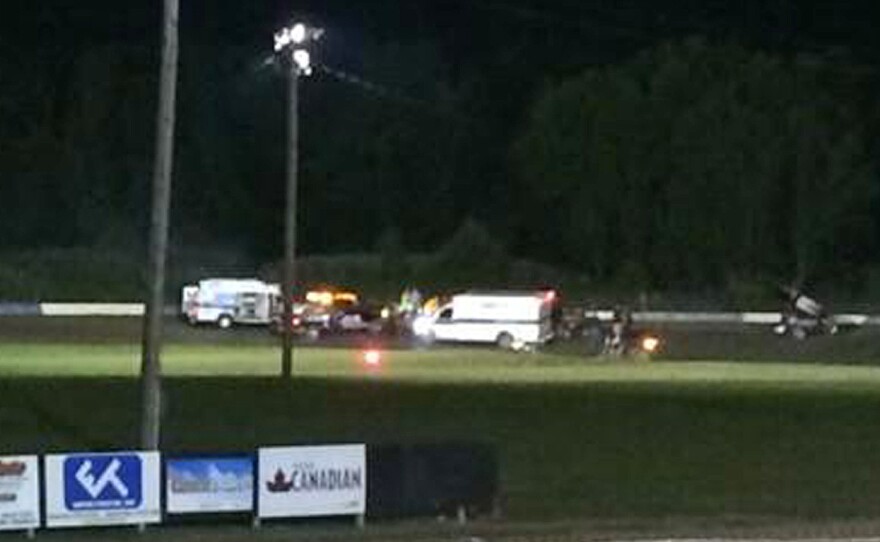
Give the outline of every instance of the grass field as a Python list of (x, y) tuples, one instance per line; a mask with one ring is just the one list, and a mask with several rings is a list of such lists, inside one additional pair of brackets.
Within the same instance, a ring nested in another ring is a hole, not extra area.
[[(803, 363), (746, 363), (709, 359), (700, 361), (602, 362), (571, 354), (511, 354), (482, 349), (390, 350), (379, 370), (362, 366), (355, 348), (296, 348), (294, 383), (287, 387), (276, 379), (280, 354), (271, 341), (245, 340), (211, 344), (174, 339), (164, 350), (166, 402), (162, 448), (170, 451), (245, 450), (261, 445), (324, 442), (411, 443), (465, 439), (493, 443), (499, 454), (504, 517), (512, 520), (545, 522), (585, 518), (626, 520), (669, 517), (752, 518), (775, 517), (831, 519), (878, 516), (880, 510), (880, 370), (863, 357), (858, 365)], [(7, 335), (0, 346), (0, 453), (137, 447), (139, 346), (128, 339), (99, 342), (60, 338), (15, 341)]]

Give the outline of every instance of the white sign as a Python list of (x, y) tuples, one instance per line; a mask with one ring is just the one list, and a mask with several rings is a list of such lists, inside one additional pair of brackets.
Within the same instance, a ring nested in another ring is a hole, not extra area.
[(39, 462), (37, 456), (0, 456), (0, 531), (9, 530), (28, 530), (40, 527), (39, 486)]
[(45, 456), (46, 501), (46, 527), (68, 527), (157, 523), (161, 521), (160, 497), (160, 452), (114, 452), (107, 453), (58, 454)]
[(366, 508), (366, 450), (364, 444), (350, 445), (283, 447), (260, 448), (258, 452), (258, 516), (264, 518), (318, 516), (325, 515), (362, 515)]
[(168, 513), (173, 514), (208, 512), (249, 512), (253, 510), (253, 489), (254, 471), (252, 456), (237, 456), (235, 457), (198, 457), (166, 459), (166, 509)]

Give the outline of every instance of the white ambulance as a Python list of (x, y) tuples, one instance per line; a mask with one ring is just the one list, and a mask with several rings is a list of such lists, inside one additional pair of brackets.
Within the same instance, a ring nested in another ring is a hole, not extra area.
[(275, 312), (282, 302), (279, 284), (269, 284), (257, 279), (213, 278), (199, 281), (197, 285), (184, 286), (182, 292), (182, 313), (190, 324), (213, 324), (225, 330), (235, 324), (266, 325), (271, 323)]
[(471, 291), (453, 296), (451, 302), (440, 307), (431, 314), (424, 314), (417, 316), (412, 325), (413, 335), (425, 342), (443, 341), (454, 342), (494, 343), (503, 348), (528, 348), (546, 343), (553, 338), (553, 313), (557, 302), (556, 293), (551, 290), (528, 292), (492, 291)]

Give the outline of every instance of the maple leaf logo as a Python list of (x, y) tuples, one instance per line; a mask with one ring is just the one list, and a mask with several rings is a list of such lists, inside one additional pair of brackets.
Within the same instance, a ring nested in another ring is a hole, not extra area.
[(273, 493), (288, 492), (291, 490), (293, 484), (292, 480), (288, 481), (285, 476), (282, 470), (279, 468), (276, 472), (273, 479), (265, 483), (268, 491)]

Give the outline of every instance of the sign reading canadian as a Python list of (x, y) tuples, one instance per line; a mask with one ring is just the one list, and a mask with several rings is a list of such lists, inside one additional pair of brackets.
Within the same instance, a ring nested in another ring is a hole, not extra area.
[(200, 457), (166, 458), (166, 509), (169, 514), (232, 512), (251, 512), (253, 508), (253, 483), (254, 469), (252, 456), (237, 456), (233, 457)]
[(260, 448), (258, 452), (258, 516), (264, 518), (297, 517), (331, 515), (359, 515), (364, 513), (366, 508), (366, 448), (363, 444), (345, 445), (280, 447)]
[(48, 527), (68, 527), (157, 523), (161, 520), (160, 497), (160, 452), (115, 452), (110, 453), (59, 454), (45, 456), (46, 498), (46, 521)]
[(39, 488), (39, 477), (38, 473), (39, 463), (37, 456), (0, 456), (0, 531), (9, 530), (28, 530), (40, 527)]

